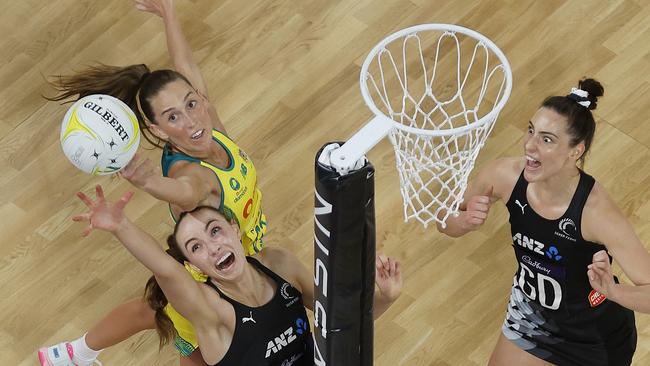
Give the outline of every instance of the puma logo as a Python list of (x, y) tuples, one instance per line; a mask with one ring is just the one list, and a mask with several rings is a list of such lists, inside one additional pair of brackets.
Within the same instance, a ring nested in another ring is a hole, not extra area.
[(522, 205), (519, 201), (520, 200), (515, 200), (515, 203), (521, 208), (522, 214), (522, 215), (525, 214), (524, 209), (527, 205), (527, 204)]
[(252, 311), (249, 312), (250, 317), (243, 317), (242, 319), (242, 323), (245, 323), (251, 321), (254, 323), (256, 323), (257, 322), (253, 319), (252, 315)]

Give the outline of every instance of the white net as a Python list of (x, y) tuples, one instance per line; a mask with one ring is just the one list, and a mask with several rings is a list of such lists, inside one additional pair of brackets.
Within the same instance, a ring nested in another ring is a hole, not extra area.
[(475, 32), (454, 26), (440, 25), (426, 25), (407, 29), (388, 37), (371, 52), (362, 68), (361, 81), (362, 95), (375, 114), (382, 114), (398, 123), (388, 134), (394, 147), (404, 203), (405, 221), (414, 218), (426, 225), (433, 220), (443, 224), (451, 214), (457, 212), (467, 186), (467, 180), (479, 152), (492, 129), (500, 110), (509, 96), (511, 85), (511, 72), (505, 57), (492, 42)]

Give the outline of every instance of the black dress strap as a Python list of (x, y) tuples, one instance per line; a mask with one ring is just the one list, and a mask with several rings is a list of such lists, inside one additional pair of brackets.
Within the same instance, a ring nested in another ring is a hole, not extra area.
[(579, 223), (581, 218), (583, 209), (586, 202), (595, 183), (595, 179), (591, 176), (580, 170), (580, 179), (577, 187), (571, 202), (567, 211), (566, 216), (570, 217), (575, 220), (577, 220), (576, 223)]
[[(292, 284), (290, 283), (265, 266), (255, 258), (248, 256), (246, 258), (248, 262), (253, 266), (261, 271), (266, 275), (275, 281), (279, 289), (284, 283)], [(239, 302), (231, 298), (220, 290), (217, 285), (210, 280), (205, 283), (218, 292), (220, 296), (231, 303), (235, 302), (239, 304)]]
[(524, 202), (527, 202), (526, 193), (528, 183), (524, 177), (524, 171), (523, 168), (509, 198), (507, 205), (514, 205), (516, 200), (524, 200)]

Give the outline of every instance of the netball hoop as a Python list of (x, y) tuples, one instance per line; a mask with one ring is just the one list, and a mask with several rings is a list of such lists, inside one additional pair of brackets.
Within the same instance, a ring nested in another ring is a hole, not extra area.
[(390, 35), (373, 48), (363, 63), (360, 76), (361, 94), (375, 117), (341, 147), (330, 154), (330, 165), (342, 174), (346, 174), (361, 157), (387, 135), (394, 147), (397, 168), (399, 172), (401, 192), (403, 196), (405, 221), (414, 218), (426, 225), (433, 220), (443, 224), (450, 214), (457, 212), (467, 185), (467, 180), (478, 154), (510, 94), (512, 86), (512, 73), (505, 55), (491, 40), (472, 30), (455, 25), (439, 24), (425, 24), (408, 28)]
[(315, 259), (314, 346), (315, 366), (338, 365), (370, 366), (373, 362), (373, 300), (375, 267), (374, 168), (363, 156), (387, 134), (394, 147), (404, 205), (405, 220), (415, 218), (426, 225), (433, 220), (443, 225), (449, 215), (457, 212), (467, 185), (467, 180), (478, 154), (510, 94), (512, 83), (511, 70), (506, 58), (493, 42), (476, 32), (459, 26), (440, 24), (426, 24), (408, 28), (390, 35), (374, 47), (363, 63), (360, 78), (362, 96), (375, 117), (341, 147), (338, 143), (324, 145), (315, 157), (316, 176), (314, 241)]

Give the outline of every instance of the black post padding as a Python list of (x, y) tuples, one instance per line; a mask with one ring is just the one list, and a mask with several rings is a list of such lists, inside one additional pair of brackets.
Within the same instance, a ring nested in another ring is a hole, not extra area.
[(316, 154), (315, 231), (315, 301), (314, 305), (315, 327), (315, 365), (346, 366), (371, 366), (373, 362), (373, 304), (375, 268), (374, 171), (374, 167), (368, 162), (363, 168), (343, 176), (332, 169), (317, 163), (322, 149)]

